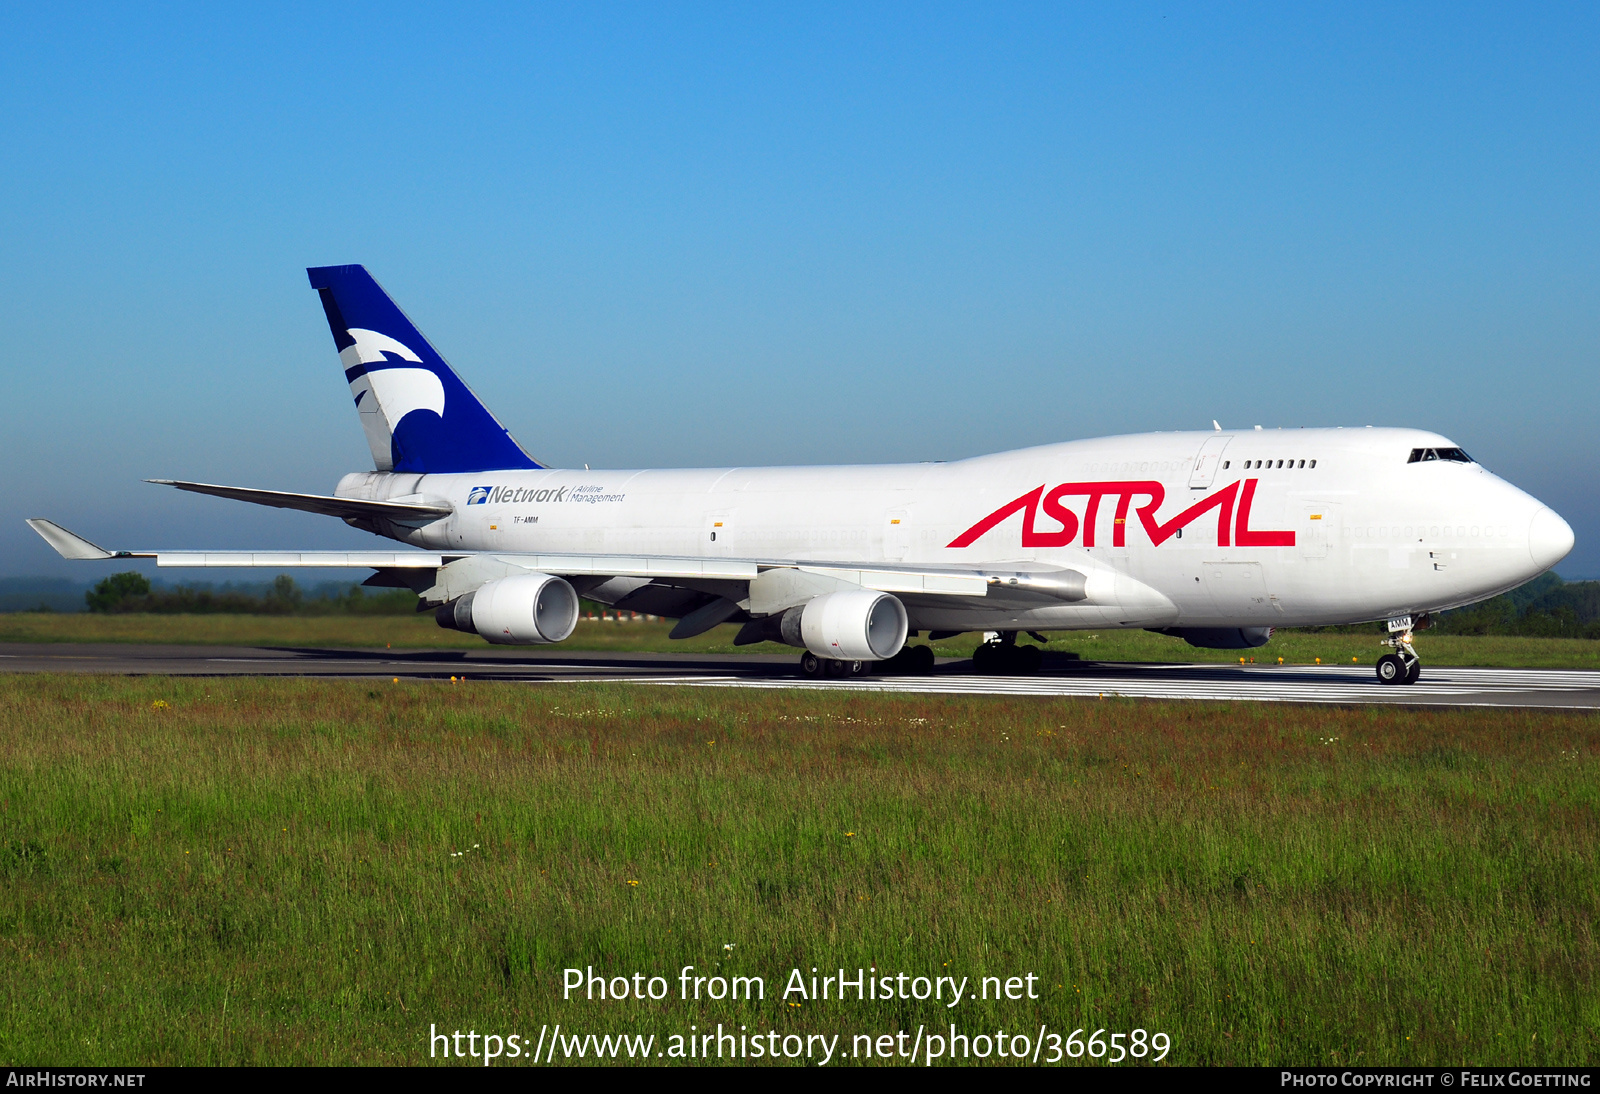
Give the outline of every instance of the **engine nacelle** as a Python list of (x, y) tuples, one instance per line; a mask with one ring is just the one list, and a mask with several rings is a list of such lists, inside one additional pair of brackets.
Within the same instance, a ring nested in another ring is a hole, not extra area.
[(579, 598), (572, 586), (563, 578), (530, 572), (492, 581), (436, 610), (436, 620), (442, 627), (477, 633), (492, 644), (549, 644), (564, 641), (575, 630), (579, 609)]
[(806, 648), (819, 657), (841, 660), (878, 661), (893, 657), (904, 645), (908, 631), (908, 616), (902, 603), (890, 594), (864, 589), (823, 594), (785, 612), (781, 619), (781, 634), (785, 643)]
[(1239, 649), (1258, 648), (1267, 644), (1273, 633), (1273, 627), (1246, 627), (1242, 628), (1167, 628), (1156, 632), (1182, 639), (1190, 645), (1198, 648), (1221, 649)]

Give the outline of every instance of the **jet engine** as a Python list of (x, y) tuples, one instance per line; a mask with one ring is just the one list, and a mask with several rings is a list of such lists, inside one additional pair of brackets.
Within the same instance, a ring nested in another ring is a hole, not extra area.
[(1274, 632), (1272, 627), (1245, 627), (1241, 628), (1168, 628), (1159, 630), (1155, 633), (1182, 638), (1186, 643), (1198, 648), (1221, 649), (1247, 649), (1265, 646)]
[(799, 606), (788, 609), (781, 618), (780, 628), (783, 641), (790, 645), (803, 647), (820, 657), (848, 661), (876, 661), (891, 658), (904, 646), (908, 631), (908, 616), (903, 604), (895, 597), (886, 593), (863, 589), (820, 595)]
[(561, 577), (529, 572), (492, 581), (436, 610), (436, 620), (441, 627), (478, 634), (489, 642), (499, 644), (547, 644), (561, 642), (572, 634), (578, 617), (579, 598), (572, 586)]

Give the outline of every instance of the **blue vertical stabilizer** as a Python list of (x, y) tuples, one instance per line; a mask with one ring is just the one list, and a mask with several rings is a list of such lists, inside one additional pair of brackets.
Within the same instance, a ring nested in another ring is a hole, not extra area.
[(378, 471), (450, 473), (539, 468), (435, 350), (362, 265), (307, 268), (310, 284), (319, 294)]

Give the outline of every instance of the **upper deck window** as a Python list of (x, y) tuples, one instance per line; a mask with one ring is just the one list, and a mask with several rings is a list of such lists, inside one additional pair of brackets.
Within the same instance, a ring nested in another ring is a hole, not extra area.
[(1407, 463), (1425, 462), (1439, 460), (1452, 462), (1469, 463), (1474, 462), (1471, 457), (1458, 447), (1449, 448), (1418, 448), (1412, 449)]

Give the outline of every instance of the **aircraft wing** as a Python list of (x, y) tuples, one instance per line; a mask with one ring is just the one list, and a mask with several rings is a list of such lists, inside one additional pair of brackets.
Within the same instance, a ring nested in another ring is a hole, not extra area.
[(784, 560), (756, 561), (752, 560), (594, 555), (535, 554), (493, 552), (347, 551), (256, 551), (108, 550), (44, 518), (32, 518), (26, 522), (64, 558), (78, 560), (150, 558), (162, 567), (227, 568), (363, 568), (436, 569), (467, 557), (491, 557), (517, 568), (566, 576), (749, 580), (768, 568), (791, 567), (819, 573), (865, 587), (890, 592), (941, 592), (959, 595), (983, 595), (988, 581), (976, 571), (943, 570), (927, 571), (914, 568), (864, 568), (841, 564), (812, 564)]
[(771, 614), (818, 592), (855, 587), (896, 594), (910, 604), (950, 604), (950, 599), (984, 602), (990, 609), (1086, 600), (1086, 576), (1078, 571), (1023, 562), (976, 568), (772, 559), (744, 559), (491, 552), (363, 551), (276, 551), (108, 550), (50, 521), (36, 517), (27, 523), (65, 558), (86, 560), (134, 558), (153, 559), (159, 567), (214, 568), (357, 568), (377, 571), (366, 583), (410, 587), (426, 605), (445, 603), (497, 578), (534, 571), (571, 579), (581, 594), (624, 608), (698, 620), (685, 634), (739, 613)]
[(592, 577), (747, 582), (769, 569), (789, 568), (881, 592), (985, 597), (992, 586), (1016, 586), (1019, 575), (1031, 586), (1039, 575), (969, 569), (781, 560), (757, 560), (598, 555), (534, 554), (495, 552), (350, 551), (223, 551), (106, 549), (45, 518), (32, 518), (26, 522), (64, 558), (79, 560), (151, 558), (161, 567), (223, 568), (348, 568), (436, 570), (468, 558), (489, 558), (513, 568), (573, 577)]

